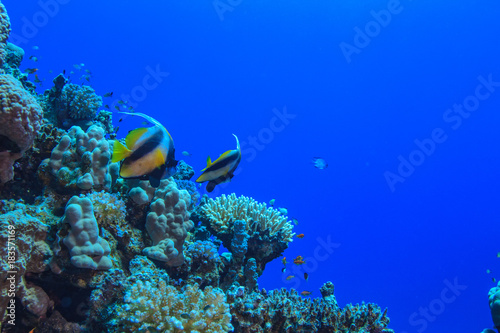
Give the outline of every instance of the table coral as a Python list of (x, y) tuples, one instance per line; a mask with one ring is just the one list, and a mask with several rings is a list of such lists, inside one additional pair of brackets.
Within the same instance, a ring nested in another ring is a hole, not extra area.
[(182, 264), (184, 260), (183, 253), (183, 245), (187, 235), (187, 231), (191, 229), (194, 225), (190, 219), (191, 197), (186, 190), (178, 190), (175, 181), (171, 178), (160, 181), (162, 182), (157, 189), (146, 220), (146, 229), (153, 242), (152, 246), (144, 249), (144, 254), (153, 259), (164, 261), (170, 266), (177, 266)]
[(220, 333), (232, 331), (233, 327), (230, 323), (231, 317), (224, 293), (219, 288), (206, 287), (202, 292), (197, 284), (187, 285), (182, 292), (171, 286), (167, 285), (165, 281), (161, 280), (157, 284), (140, 280), (128, 288), (123, 299), (123, 304), (119, 304), (116, 309), (117, 317), (113, 322), (113, 327), (109, 332), (173, 332)]
[(108, 269), (112, 267), (112, 262), (108, 256), (111, 251), (108, 242), (99, 236), (99, 229), (93, 213), (93, 209), (92, 202), (87, 198), (81, 198), (74, 196), (68, 202), (65, 211), (63, 222), (71, 224), (71, 231), (63, 240), (64, 244), (70, 249), (71, 261), (73, 265), (80, 268), (101, 269)]
[(246, 274), (244, 270), (250, 259), (255, 260), (257, 277), (261, 275), (267, 263), (280, 256), (283, 251), (288, 247), (288, 243), (292, 241), (294, 233), (292, 232), (293, 226), (282, 213), (272, 208), (268, 208), (265, 203), (259, 203), (253, 199), (243, 196), (237, 198), (234, 193), (228, 196), (223, 195), (215, 199), (203, 199), (201, 204), (193, 216), (194, 222), (201, 221), (218, 238), (222, 240), (224, 247), (230, 250), (234, 256), (227, 276), (221, 286), (224, 289), (228, 287), (228, 283), (236, 282), (248, 286), (256, 286), (252, 281), (254, 277), (248, 267)]
[(271, 236), (279, 234), (281, 239), (287, 243), (292, 241), (294, 234), (292, 230), (293, 226), (279, 211), (272, 208), (267, 207), (266, 203), (259, 203), (251, 198), (243, 196), (237, 197), (234, 193), (228, 196), (223, 194), (215, 199), (209, 199), (207, 203), (202, 208), (203, 213), (207, 216), (213, 229), (219, 232), (224, 232), (232, 227), (232, 223), (236, 220), (243, 220), (247, 222), (246, 230), (255, 229), (258, 227), (262, 230), (268, 230)]
[(13, 178), (13, 165), (16, 160), (22, 157), (23, 153), (32, 146), (33, 142), (42, 123), (43, 113), (42, 109), (33, 96), (26, 91), (18, 80), (11, 75), (5, 74), (0, 74), (0, 178), (0, 183), (5, 183)]

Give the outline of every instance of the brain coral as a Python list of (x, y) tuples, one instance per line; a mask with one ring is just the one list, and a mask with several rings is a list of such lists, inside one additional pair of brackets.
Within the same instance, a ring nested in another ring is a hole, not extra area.
[(0, 182), (7, 182), (13, 178), (13, 171), (12, 166), (15, 160), (21, 157), (24, 152), (31, 147), (39, 129), (42, 123), (43, 113), (42, 109), (33, 96), (26, 91), (22, 86), (20, 82), (11, 75), (4, 74), (0, 74), (0, 175)]

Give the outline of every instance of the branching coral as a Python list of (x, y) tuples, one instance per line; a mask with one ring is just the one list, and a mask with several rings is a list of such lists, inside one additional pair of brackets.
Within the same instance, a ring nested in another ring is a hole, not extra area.
[(219, 232), (223, 232), (231, 227), (231, 224), (236, 220), (243, 220), (247, 222), (247, 230), (254, 229), (258, 226), (262, 230), (268, 230), (271, 236), (280, 233), (283, 240), (288, 243), (292, 241), (294, 234), (292, 230), (293, 228), (292, 224), (277, 210), (267, 207), (266, 203), (259, 203), (251, 198), (243, 196), (237, 197), (234, 193), (228, 196), (222, 195), (214, 200), (210, 199), (202, 208), (203, 212), (208, 218), (213, 229)]
[(165, 281), (160, 280), (158, 284), (154, 284), (148, 281), (144, 282), (140, 280), (126, 290), (123, 303), (117, 307), (117, 319), (113, 320), (113, 327), (112, 332), (193, 332), (219, 333), (232, 331), (232, 327), (230, 323), (231, 317), (224, 293), (218, 288), (207, 287), (202, 292), (197, 284), (187, 285), (182, 293), (172, 286), (167, 285)]
[[(220, 287), (226, 288), (232, 283), (237, 282), (250, 288), (256, 287), (254, 274), (261, 275), (266, 264), (281, 255), (293, 238), (292, 225), (282, 213), (272, 208), (268, 208), (265, 203), (258, 203), (254, 199), (243, 196), (237, 198), (234, 193), (228, 196), (224, 195), (215, 199), (202, 200), (202, 204), (193, 217), (195, 221), (199, 220), (206, 225), (209, 230), (223, 242), (224, 246), (232, 252), (233, 258), (228, 274)], [(247, 266), (249, 260), (256, 260), (251, 263)]]
[(42, 123), (42, 109), (33, 97), (23, 87), (20, 82), (11, 75), (5, 74), (0, 74), (0, 177), (0, 183), (10, 181), (13, 177), (13, 165), (14, 161), (22, 157), (23, 153), (32, 146), (33, 142)]
[(336, 302), (331, 300), (332, 295), (328, 295), (330, 299), (317, 299), (313, 300), (301, 298), (295, 290), (289, 291), (282, 289), (268, 293), (264, 290), (247, 294), (238, 294), (238, 292), (229, 292), (228, 298), (233, 316), (233, 321), (236, 331), (245, 332), (267, 332), (271, 333), (292, 332), (330, 332), (349, 333), (353, 332), (366, 333), (393, 333), (393, 331), (386, 328), (389, 322), (385, 312), (381, 312), (379, 307), (371, 303), (358, 305), (348, 305), (342, 309), (336, 306)]

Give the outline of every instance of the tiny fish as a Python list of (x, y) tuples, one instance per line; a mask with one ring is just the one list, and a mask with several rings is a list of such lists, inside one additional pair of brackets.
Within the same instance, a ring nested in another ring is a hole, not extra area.
[(203, 311), (209, 310), (208, 309), (212, 306), (210, 304), (206, 305), (203, 309)]
[(119, 99), (117, 103), (121, 105), (123, 105), (127, 103), (127, 101), (120, 100)]
[(85, 72), (89, 74), (92, 74), (90, 70), (86, 69), (85, 68)]
[(289, 280), (295, 277), (292, 275), (291, 275), (287, 277), (286, 280)]
[(282, 260), (281, 258), (282, 263), (285, 265), (287, 264), (286, 258), (285, 256)]
[(311, 294), (312, 292), (304, 290), (304, 292), (303, 290), (300, 294), (304, 296), (307, 296)]
[(81, 70), (81, 66), (78, 64), (74, 64), (73, 67), (78, 70)]
[(105, 94), (102, 96), (106, 98), (108, 97), (112, 97), (113, 96), (113, 92), (109, 92)]
[(118, 111), (120, 111), (120, 107), (117, 105), (115, 105), (114, 108)]
[(120, 118), (118, 122), (122, 122), (123, 120), (123, 118)]
[(500, 258), (500, 252), (497, 253), (497, 258)]
[(286, 272), (286, 267), (283, 267), (282, 269), (282, 273)]
[(38, 68), (28, 68), (23, 72), (30, 74), (32, 74), (38, 71)]
[(279, 212), (283, 215), (287, 215), (288, 212), (286, 208), (278, 208)]
[(490, 274), (491, 272), (490, 268), (489, 270), (488, 268), (486, 271), (487, 274)]
[(40, 83), (41, 85), (42, 82), (39, 78), (37, 74), (35, 74), (35, 77), (34, 82), (36, 83)]
[(29, 59), (35, 62), (39, 61), (38, 60), (38, 58), (37, 57), (32, 55), (32, 56), (29, 57)]
[(304, 278), (307, 282), (309, 277), (308, 273), (305, 272), (304, 274)]
[(305, 261), (301, 260), (294, 260), (294, 264), (299, 265), (301, 265), (305, 263)]
[(185, 156), (192, 156), (189, 152), (185, 151), (184, 151), (181, 153)]
[(292, 222), (296, 225), (298, 225), (298, 220), (296, 218), (292, 218)]
[(129, 111), (133, 112), (134, 108), (131, 106), (129, 106), (128, 109)]
[(496, 279), (493, 277), (492, 276), (492, 280), (495, 284), (496, 283)]
[(271, 199), (273, 200), (270, 200), (269, 204), (270, 206), (274, 206), (275, 200), (276, 199)]
[(149, 124), (149, 122), (145, 121), (141, 122), (141, 124), (145, 126)]
[(191, 318), (189, 314), (187, 313), (183, 313), (182, 315), (181, 313), (181, 317), (184, 319), (186, 319), (190, 320)]
[(304, 234), (302, 233), (295, 236), (300, 239), (304, 238)]
[(103, 106), (108, 109), (110, 108), (109, 105), (108, 106), (107, 104)]
[(34, 50), (38, 50), (40, 48), (37, 46), (32, 46), (33, 51)]
[(323, 158), (319, 157), (314, 157), (312, 160), (312, 162), (316, 168), (320, 169), (324, 169), (328, 167), (328, 165), (326, 161)]

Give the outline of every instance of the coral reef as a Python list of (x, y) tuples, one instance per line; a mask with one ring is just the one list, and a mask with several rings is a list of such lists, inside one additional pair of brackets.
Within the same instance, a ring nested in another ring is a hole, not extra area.
[(381, 312), (379, 307), (373, 304), (349, 305), (342, 309), (338, 308), (332, 300), (318, 299), (312, 300), (301, 298), (295, 290), (288, 291), (284, 289), (271, 291), (269, 294), (264, 290), (247, 294), (238, 293), (236, 289), (228, 292), (228, 302), (230, 303), (235, 331), (244, 332), (339, 332), (348, 333), (352, 332), (389, 333), (394, 331), (385, 329), (389, 321), (386, 315), (386, 311)]
[(197, 284), (187, 286), (180, 292), (162, 280), (156, 284), (149, 281), (139, 281), (128, 288), (123, 299), (123, 304), (118, 306), (116, 318), (112, 323), (115, 328), (108, 332), (132, 332), (136, 331), (163, 332), (174, 332), (178, 331), (189, 332), (208, 332), (219, 333), (232, 331), (231, 317), (224, 293), (219, 289), (210, 287), (200, 290)]
[(0, 296), (0, 322), (9, 318), (10, 309), (7, 313), (6, 310), (14, 296), (25, 306), (28, 312), (37, 316), (43, 316), (51, 305), (51, 301), (45, 292), (39, 287), (27, 283), (25, 277), (26, 273), (40, 273), (49, 269), (49, 263), (52, 256), (52, 251), (45, 241), (48, 227), (35, 217), (28, 215), (25, 206), (21, 204), (16, 204), (13, 210), (0, 215), (0, 249), (1, 253), (0, 266), (0, 285), (1, 289)]
[(150, 207), (150, 211), (147, 216), (146, 221), (146, 229), (153, 242), (153, 246), (145, 248), (143, 252), (150, 258), (166, 262), (170, 266), (177, 266), (182, 264), (184, 260), (183, 253), (183, 245), (187, 235), (187, 231), (191, 229), (194, 225), (190, 219), (191, 197), (187, 191), (183, 190), (178, 190), (174, 179), (166, 179), (161, 181), (160, 187), (158, 187)]
[(488, 295), (489, 299), (489, 305), (494, 325), (497, 330), (500, 330), (500, 281), (497, 286), (491, 289), (490, 290)]
[(104, 138), (105, 132), (100, 126), (92, 125), (84, 132), (80, 127), (75, 126), (70, 129), (67, 135), (63, 136), (55, 148), (52, 150), (50, 158), (43, 160), (39, 168), (39, 175), (46, 185), (50, 185), (60, 190), (65, 189), (74, 191), (95, 189), (97, 190), (104, 189), (109, 190), (112, 185), (112, 176), (109, 171), (109, 166), (111, 153), (108, 141)]
[[(216, 237), (222, 240), (224, 246), (232, 252), (232, 264), (221, 288), (226, 288), (235, 281), (248, 287), (257, 287), (256, 283), (252, 281), (262, 274), (266, 264), (281, 255), (293, 238), (292, 225), (283, 214), (272, 208), (268, 208), (265, 203), (259, 203), (252, 199), (244, 196), (237, 197), (234, 193), (228, 196), (223, 195), (215, 199), (204, 199), (191, 219), (196, 222), (201, 221)], [(251, 272), (255, 271), (256, 276)], [(253, 262), (248, 263), (249, 259)]]
[[(137, 179), (120, 179), (119, 164), (109, 161), (113, 146), (106, 136), (113, 138), (117, 130), (112, 125), (112, 112), (100, 110), (102, 99), (91, 86), (72, 84), (62, 73), (54, 78), (52, 88), (39, 95), (29, 75), (18, 70), (25, 54), (22, 49), (7, 42), (11, 24), (4, 7), (0, 2), (0, 183), (0, 282), (0, 330), (7, 332), (54, 332), (297, 332), (352, 332), (389, 333), (387, 315), (374, 304), (349, 305), (339, 309), (335, 298), (333, 282), (322, 285), (320, 299), (304, 299), (294, 290), (259, 291), (258, 279), (267, 264), (281, 255), (295, 235), (284, 211), (271, 208), (250, 198), (233, 194), (212, 199), (205, 196), (200, 200), (199, 185), (189, 180), (194, 176), (194, 169), (183, 161), (178, 162), (175, 176), (162, 180), (158, 188), (153, 188), (148, 181)], [(490, 292), (490, 303), (496, 326), (498, 317), (500, 286)], [(16, 312), (16, 326), (8, 323)]]
[(71, 261), (74, 266), (81, 268), (99, 269), (104, 270), (112, 267), (112, 263), (108, 255), (111, 251), (108, 242), (99, 236), (99, 229), (93, 213), (93, 209), (92, 202), (87, 198), (79, 198), (75, 196), (69, 200), (66, 208), (63, 222), (71, 225), (71, 231), (63, 240), (65, 245), (70, 249)]
[(10, 28), (10, 20), (6, 10), (3, 4), (0, 1), (0, 69), (3, 65), (4, 59), (6, 54), (5, 47), (6, 49), (7, 40), (10, 34), (11, 29)]
[(25, 151), (32, 146), (33, 143), (42, 122), (42, 109), (35, 100), (12, 75), (6, 74), (0, 74), (0, 118), (1, 120), (0, 125), (0, 183), (4, 183), (12, 179), (14, 175), (13, 169), (13, 165), (16, 160), (22, 157)]

